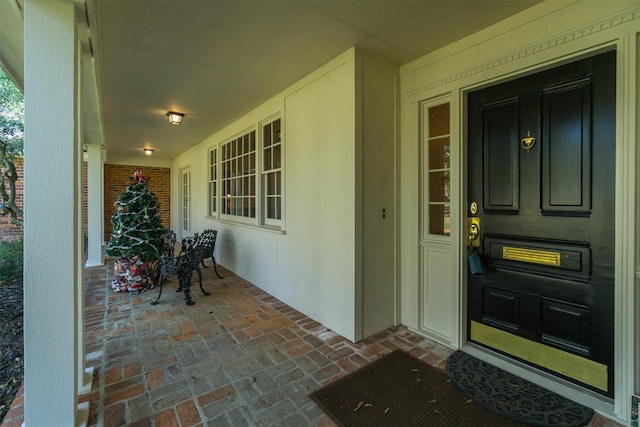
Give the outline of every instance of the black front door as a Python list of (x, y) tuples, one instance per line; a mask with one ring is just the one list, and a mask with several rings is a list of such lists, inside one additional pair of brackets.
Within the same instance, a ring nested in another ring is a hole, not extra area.
[(607, 396), (613, 397), (614, 329), (615, 131), (615, 52), (608, 52), (470, 93), (468, 99), (468, 216), (477, 220), (478, 238), (469, 240), (482, 260), (483, 274), (468, 274), (467, 313), (470, 340)]

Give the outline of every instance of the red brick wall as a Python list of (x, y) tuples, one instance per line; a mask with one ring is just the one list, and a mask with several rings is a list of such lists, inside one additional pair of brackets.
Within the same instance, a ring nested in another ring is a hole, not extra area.
[[(117, 199), (118, 195), (126, 188), (134, 171), (141, 170), (145, 176), (151, 177), (149, 187), (157, 196), (160, 204), (160, 213), (163, 225), (168, 228), (170, 227), (170, 168), (158, 168), (104, 164), (104, 191), (105, 241), (109, 240), (112, 228), (111, 217), (115, 212), (113, 204)], [(10, 241), (23, 236), (23, 230), (22, 225), (10, 224), (10, 216), (0, 216), (0, 241)], [(24, 187), (23, 160), (19, 159), (15, 163), (18, 176), (16, 183), (16, 203), (24, 210), (24, 202), (23, 193)], [(87, 165), (84, 161), (82, 170), (83, 194), (83, 235), (87, 236)]]
[[(9, 223), (11, 218), (9, 214), (5, 216), (0, 216), (0, 240), (5, 241), (11, 241), (23, 236), (23, 226)], [(23, 175), (24, 168), (23, 159), (18, 159), (14, 162), (18, 175), (18, 179), (16, 182), (16, 203), (24, 212), (24, 198), (23, 194), (24, 188), (24, 173)], [(8, 195), (9, 193), (9, 189), (8, 185), (4, 185)], [(6, 168), (0, 168), (0, 171), (4, 172)]]
[(135, 171), (141, 171), (143, 175), (149, 178), (149, 188), (156, 196), (159, 202), (160, 214), (163, 226), (167, 228), (171, 227), (170, 208), (171, 204), (170, 183), (170, 168), (151, 167), (124, 165), (104, 164), (104, 216), (105, 224), (104, 226), (105, 242), (109, 241), (111, 236), (113, 227), (111, 219), (115, 212), (114, 202), (118, 201), (118, 196), (122, 193), (131, 182), (130, 178)]

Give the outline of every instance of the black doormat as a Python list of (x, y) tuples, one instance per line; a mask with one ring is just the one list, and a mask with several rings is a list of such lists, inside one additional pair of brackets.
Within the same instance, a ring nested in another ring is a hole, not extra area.
[(446, 364), (446, 370), (453, 383), (467, 396), (484, 407), (510, 418), (532, 426), (585, 426), (592, 418), (594, 413), (592, 409), (588, 408), (476, 358), (462, 351), (458, 350), (449, 357)]
[(445, 372), (417, 359), (402, 351), (397, 350), (311, 394), (310, 397), (340, 426), (431, 426), (435, 427), (466, 426), (521, 426), (522, 424), (486, 409), (469, 399), (452, 384)]

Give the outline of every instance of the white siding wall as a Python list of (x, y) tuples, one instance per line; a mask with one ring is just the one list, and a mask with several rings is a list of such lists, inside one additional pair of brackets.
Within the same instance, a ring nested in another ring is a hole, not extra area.
[[(180, 194), (175, 171), (191, 165), (192, 177), (192, 232), (198, 232), (210, 227), (219, 231), (215, 259), (222, 265), (279, 299), (351, 340), (355, 337), (355, 79), (355, 49), (351, 49), (240, 119), (175, 160), (172, 166), (172, 194)], [(277, 112), (282, 112), (284, 145), (285, 233), (220, 221), (207, 217), (207, 157), (208, 149), (229, 139)], [(179, 229), (178, 200), (172, 200), (172, 229)]]

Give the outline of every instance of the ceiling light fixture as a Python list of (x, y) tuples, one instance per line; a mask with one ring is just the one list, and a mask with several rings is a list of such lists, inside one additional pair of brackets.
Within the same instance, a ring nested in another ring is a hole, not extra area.
[(183, 118), (185, 114), (177, 112), (170, 111), (165, 115), (168, 117), (170, 124), (174, 125), (178, 125), (182, 123)]
[(146, 148), (144, 149), (143, 150), (145, 155), (150, 156), (152, 155), (154, 151), (153, 149)]

